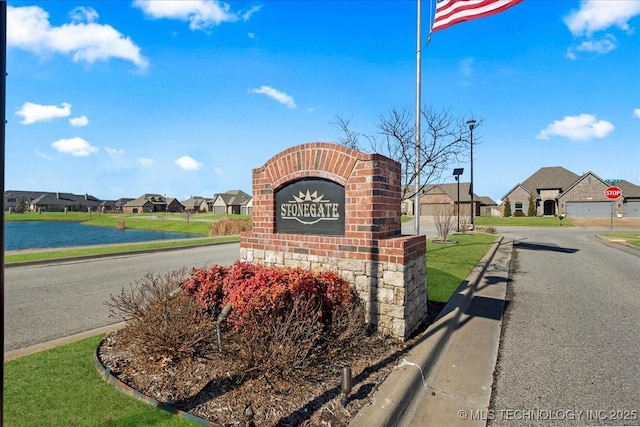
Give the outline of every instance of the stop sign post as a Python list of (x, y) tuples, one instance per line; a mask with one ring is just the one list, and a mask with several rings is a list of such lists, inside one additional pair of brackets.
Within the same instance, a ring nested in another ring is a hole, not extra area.
[(622, 192), (620, 188), (615, 186), (610, 186), (605, 190), (604, 194), (607, 198), (611, 200), (611, 209), (610, 228), (612, 231), (613, 227), (614, 205), (616, 199), (618, 199), (622, 194)]

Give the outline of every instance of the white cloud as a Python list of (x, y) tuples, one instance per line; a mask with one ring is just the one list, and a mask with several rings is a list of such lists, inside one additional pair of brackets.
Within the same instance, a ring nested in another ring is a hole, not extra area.
[(473, 74), (473, 70), (474, 58), (466, 58), (462, 60), (460, 60), (458, 65), (459, 71), (463, 76), (469, 76)]
[(244, 12), (233, 12), (229, 4), (216, 0), (195, 0), (191, 1), (173, 0), (160, 1), (148, 0), (135, 0), (132, 5), (141, 9), (145, 15), (153, 19), (159, 19), (166, 18), (189, 22), (189, 26), (191, 30), (206, 30), (225, 22), (234, 22), (240, 19), (248, 20), (252, 14), (260, 10), (261, 6), (255, 6)]
[(277, 90), (268, 86), (263, 85), (259, 88), (250, 89), (252, 93), (261, 94), (265, 95), (277, 101), (282, 104), (286, 105), (290, 109), (295, 109), (296, 107), (294, 99), (290, 96), (283, 92)]
[(69, 14), (69, 15), (73, 22), (96, 22), (99, 16), (97, 12), (91, 7), (86, 7), (80, 6), (73, 9)]
[(141, 55), (139, 47), (132, 42), (130, 38), (125, 36), (111, 26), (97, 23), (98, 14), (94, 9), (81, 7), (75, 9), (70, 13), (71, 23), (67, 23), (57, 27), (50, 25), (48, 12), (37, 6), (15, 7), (7, 6), (7, 46), (22, 49), (40, 55), (52, 53), (58, 53), (71, 55), (74, 62), (82, 62), (93, 63), (97, 61), (105, 61), (111, 58), (118, 58), (130, 61), (142, 70), (148, 66), (148, 60)]
[(637, 108), (633, 110), (633, 115), (635, 118), (639, 118), (640, 120), (640, 108)]
[(582, 114), (575, 116), (567, 116), (548, 125), (546, 129), (540, 131), (537, 138), (548, 140), (550, 135), (562, 136), (574, 141), (583, 141), (595, 138), (603, 138), (610, 134), (614, 129), (614, 125), (606, 120), (597, 120), (595, 116), (590, 114)]
[(636, 1), (620, 0), (609, 0), (605, 1), (597, 0), (582, 0), (579, 9), (571, 12), (564, 20), (570, 31), (576, 36), (585, 35), (590, 35), (596, 32), (606, 30), (611, 27), (616, 26), (625, 31), (630, 29), (628, 22), (630, 19), (640, 14), (640, 2)]
[(577, 58), (578, 52), (588, 52), (600, 54), (606, 54), (616, 48), (617, 41), (613, 35), (608, 34), (600, 38), (594, 37), (594, 34), (617, 27), (629, 33), (633, 32), (628, 22), (636, 16), (640, 15), (640, 1), (614, 0), (603, 1), (599, 0), (582, 0), (578, 10), (574, 10), (563, 20), (573, 35), (584, 40), (569, 48), (566, 56), (573, 60)]
[(61, 139), (56, 141), (51, 144), (53, 148), (64, 154), (70, 154), (75, 157), (87, 156), (98, 151), (98, 148), (92, 146), (85, 140), (79, 137), (76, 137), (68, 139)]
[(598, 40), (587, 40), (583, 41), (575, 47), (575, 50), (579, 52), (593, 52), (601, 54), (605, 54), (611, 51), (616, 48), (616, 41), (615, 37), (611, 35), (607, 35), (605, 38)]
[(115, 158), (120, 158), (124, 155), (125, 151), (122, 149), (114, 149), (109, 147), (105, 147), (105, 151), (110, 157)]
[(201, 168), (202, 164), (197, 161), (189, 156), (185, 155), (176, 160), (176, 164), (181, 168), (185, 170), (197, 170)]
[(255, 5), (257, 6), (252, 6), (248, 11), (239, 13), (241, 14), (242, 19), (246, 21), (250, 19), (253, 14), (256, 13), (261, 10), (262, 6), (263, 5)]
[(35, 151), (36, 156), (42, 158), (46, 159), (47, 160), (52, 160), (53, 158), (53, 157), (37, 149)]
[(113, 172), (121, 170), (128, 169), (129, 167), (127, 160), (124, 155), (126, 150), (120, 149), (116, 149), (109, 147), (104, 147), (104, 151), (106, 152), (109, 157), (110, 161), (105, 165), (106, 171)]
[(154, 161), (153, 159), (141, 157), (142, 158), (138, 158), (137, 160), (141, 167), (145, 168), (150, 166), (153, 165)]
[(24, 118), (20, 123), (27, 125), (28, 124), (32, 124), (37, 122), (50, 121), (56, 118), (67, 117), (71, 114), (71, 104), (67, 103), (62, 103), (60, 107), (53, 105), (42, 105), (29, 102), (25, 102), (21, 108), (15, 114)]
[(69, 123), (74, 127), (83, 127), (88, 125), (89, 121), (87, 117), (85, 116), (81, 116), (79, 117), (71, 118), (69, 119)]

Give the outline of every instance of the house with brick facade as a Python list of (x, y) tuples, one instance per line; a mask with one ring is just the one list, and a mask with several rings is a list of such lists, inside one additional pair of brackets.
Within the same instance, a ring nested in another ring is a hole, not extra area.
[[(470, 188), (471, 186), (469, 182), (461, 182), (458, 187), (458, 183), (449, 183), (430, 185), (425, 187), (420, 198), (420, 214), (423, 216), (431, 216), (437, 214), (442, 214), (456, 216), (458, 213), (458, 204), (460, 208), (460, 216), (470, 217), (471, 211), (471, 201)], [(474, 216), (478, 216), (482, 214), (494, 214), (497, 208), (497, 203), (487, 196), (479, 196), (474, 193), (474, 198), (473, 202), (474, 210)], [(413, 199), (404, 200), (404, 207), (407, 214), (413, 214)]]
[(188, 199), (184, 200), (180, 202), (184, 207), (185, 211), (195, 213), (195, 212), (208, 211), (205, 197), (197, 196), (192, 196)]
[(521, 183), (516, 184), (502, 199), (503, 204), (508, 200), (514, 215), (527, 215), (529, 211), (529, 204), (534, 203), (534, 211), (537, 216), (557, 216), (561, 214), (570, 217), (609, 217), (613, 211), (616, 216), (640, 217), (640, 187), (627, 181), (617, 180), (615, 184), (622, 190), (622, 196), (613, 202), (604, 195), (605, 191), (612, 183), (601, 178), (591, 171), (578, 175), (562, 167), (542, 167)]

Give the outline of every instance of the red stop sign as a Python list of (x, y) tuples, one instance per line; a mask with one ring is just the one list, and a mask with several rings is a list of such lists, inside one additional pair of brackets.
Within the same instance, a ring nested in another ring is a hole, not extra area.
[(611, 186), (606, 189), (604, 193), (606, 197), (613, 200), (619, 198), (622, 194), (622, 192), (620, 188), (615, 186)]

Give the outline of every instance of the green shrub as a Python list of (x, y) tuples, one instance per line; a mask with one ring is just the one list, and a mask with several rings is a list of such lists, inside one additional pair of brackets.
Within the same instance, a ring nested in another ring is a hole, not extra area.
[(528, 202), (528, 209), (527, 216), (532, 217), (536, 216), (536, 205), (535, 207), (536, 202), (535, 197), (534, 199), (533, 195), (530, 195)]
[(512, 212), (511, 205), (509, 198), (506, 198), (505, 200), (504, 213), (504, 217), (510, 217), (512, 216)]

